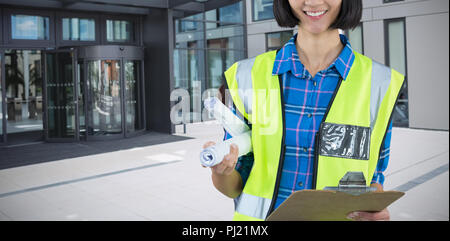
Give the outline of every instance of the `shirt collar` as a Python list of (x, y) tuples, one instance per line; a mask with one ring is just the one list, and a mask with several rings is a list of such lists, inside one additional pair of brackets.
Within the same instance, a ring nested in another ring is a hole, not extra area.
[[(272, 73), (275, 75), (283, 74), (289, 71), (294, 75), (299, 78), (306, 78), (310, 76), (306, 69), (299, 59), (295, 43), (298, 34), (295, 34), (277, 53)], [(346, 36), (341, 34), (340, 35), (340, 39), (344, 46), (344, 47), (340, 54), (334, 62), (329, 66), (327, 70), (329, 70), (334, 67), (344, 80), (347, 78), (350, 69), (353, 63), (355, 57), (351, 46)]]

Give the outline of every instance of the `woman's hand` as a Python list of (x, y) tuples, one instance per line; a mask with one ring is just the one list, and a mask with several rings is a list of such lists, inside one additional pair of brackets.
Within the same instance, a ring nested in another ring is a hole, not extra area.
[[(222, 162), (212, 167), (211, 168), (212, 172), (215, 174), (222, 176), (228, 176), (232, 173), (235, 168), (238, 159), (238, 155), (239, 151), (238, 146), (234, 144), (230, 144), (230, 150), (228, 154), (224, 156)], [(203, 145), (204, 149), (210, 146), (215, 145), (215, 142), (211, 141), (208, 142)]]
[[(390, 220), (390, 216), (389, 212), (386, 208), (379, 212), (370, 212), (358, 211), (349, 213), (347, 217), (349, 219), (357, 221), (388, 221)], [(373, 183), (372, 182), (371, 187), (376, 187), (377, 191), (383, 191), (383, 186), (377, 183)]]
[[(231, 144), (229, 154), (225, 155), (221, 163), (211, 167), (212, 173), (212, 178), (213, 184), (219, 191), (225, 195), (230, 198), (235, 198), (239, 196), (243, 189), (243, 185), (241, 176), (235, 169), (236, 164), (238, 159), (238, 146), (234, 144)], [(209, 141), (203, 145), (203, 149), (215, 144), (216, 143)]]
[(390, 219), (390, 215), (388, 210), (386, 209), (383, 210), (379, 212), (366, 212), (360, 211), (352, 212), (346, 217), (349, 219), (357, 221), (389, 221)]

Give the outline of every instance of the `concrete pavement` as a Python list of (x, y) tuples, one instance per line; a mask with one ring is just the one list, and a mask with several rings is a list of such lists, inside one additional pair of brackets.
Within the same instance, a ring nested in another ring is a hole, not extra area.
[[(223, 136), (222, 128), (214, 121), (187, 125), (187, 134), (177, 134), (173, 136), (161, 134), (150, 134), (121, 141), (111, 141), (102, 144), (81, 142), (68, 144), (46, 143), (36, 144), (32, 146), (0, 147), (0, 167), (7, 158), (23, 165), (3, 165), (4, 169), (0, 170), (0, 220), (232, 220), (234, 203), (214, 189), (210, 179), (210, 170), (200, 166), (198, 156), (202, 144), (209, 140), (221, 140)], [(399, 190), (406, 191), (406, 195), (389, 207), (392, 220), (449, 220), (449, 132), (393, 128), (390, 163), (386, 172), (385, 190)], [(86, 155), (73, 154), (79, 144), (90, 150)], [(33, 160), (39, 150), (45, 150), (44, 155), (37, 160)], [(182, 133), (182, 126), (178, 126), (178, 132)], [(28, 155), (25, 160), (20, 157)], [(157, 141), (165, 138), (168, 141)], [(30, 152), (23, 152), (28, 148)]]

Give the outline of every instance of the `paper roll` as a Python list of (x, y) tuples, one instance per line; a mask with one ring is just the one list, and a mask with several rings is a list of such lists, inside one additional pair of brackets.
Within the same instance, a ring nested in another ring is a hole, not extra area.
[(214, 118), (220, 122), (226, 131), (234, 137), (245, 132), (249, 131), (249, 128), (245, 122), (238, 117), (227, 107), (216, 97), (212, 97), (205, 100), (204, 103), (205, 108), (212, 114)]
[(242, 156), (252, 151), (251, 135), (251, 131), (246, 132), (241, 134), (227, 140), (219, 143), (213, 146), (211, 146), (203, 150), (200, 154), (200, 160), (202, 165), (207, 167), (211, 167), (216, 165), (223, 161), (223, 157), (229, 153), (231, 144), (237, 144), (239, 151), (238, 157)]

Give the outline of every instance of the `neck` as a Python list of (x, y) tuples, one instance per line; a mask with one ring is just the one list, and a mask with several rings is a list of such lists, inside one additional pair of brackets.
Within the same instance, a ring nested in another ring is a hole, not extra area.
[(335, 29), (327, 31), (317, 34), (313, 34), (299, 27), (298, 32), (296, 43), (297, 50), (301, 61), (310, 73), (313, 76), (321, 70), (325, 69), (338, 57), (344, 46), (341, 43), (339, 35), (339, 31)]

